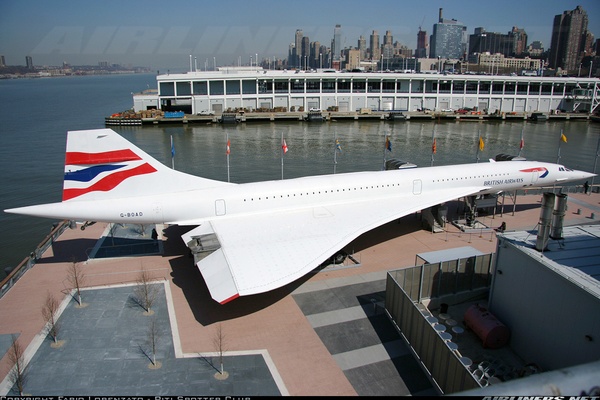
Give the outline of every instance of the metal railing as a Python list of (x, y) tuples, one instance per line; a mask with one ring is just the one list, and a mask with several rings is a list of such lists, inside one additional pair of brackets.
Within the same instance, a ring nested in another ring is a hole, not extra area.
[(35, 265), (38, 259), (40, 259), (44, 253), (65, 230), (71, 226), (70, 221), (64, 220), (55, 227), (51, 231), (34, 250), (34, 251), (12, 270), (0, 283), (0, 298), (11, 288), (24, 273)]

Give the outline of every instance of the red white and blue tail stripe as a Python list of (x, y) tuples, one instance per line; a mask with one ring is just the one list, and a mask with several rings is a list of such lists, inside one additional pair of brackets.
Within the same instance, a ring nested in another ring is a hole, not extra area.
[(78, 152), (66, 152), (64, 183), (62, 201), (69, 200), (91, 192), (108, 192), (129, 178), (140, 175), (153, 173), (158, 171), (129, 149), (96, 153)]
[(67, 140), (62, 201), (101, 200), (152, 195), (218, 186), (225, 183), (191, 175), (169, 168), (109, 128), (94, 130), (68, 131)]

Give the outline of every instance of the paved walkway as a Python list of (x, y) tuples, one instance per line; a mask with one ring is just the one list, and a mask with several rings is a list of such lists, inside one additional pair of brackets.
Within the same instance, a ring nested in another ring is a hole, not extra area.
[[(175, 395), (240, 396), (249, 394), (271, 396), (286, 393), (278, 388), (272, 373), (263, 354), (228, 355), (224, 357), (224, 375), (219, 372), (220, 364), (218, 355), (213, 353), (199, 354), (181, 354), (178, 338), (174, 338), (170, 318), (164, 284), (152, 284), (157, 296), (149, 314), (135, 300), (135, 286), (124, 286), (82, 291), (83, 306), (73, 300), (69, 301), (58, 321), (59, 331), (58, 342), (54, 343), (51, 338), (39, 336), (33, 345), (37, 347), (35, 354), (29, 363), (25, 393), (32, 396), (55, 395), (93, 395), (132, 396)], [(8, 394), (18, 395), (14, 387)], [(152, 349), (154, 344), (155, 364)]]
[[(341, 286), (319, 290), (317, 285), (306, 284), (292, 295), (325, 346), (358, 394), (362, 396), (385, 396), (436, 395), (436, 392), (393, 326), (384, 312), (385, 280), (378, 279), (380, 274), (370, 274), (376, 280), (347, 285), (342, 279)], [(311, 291), (316, 286), (317, 290)]]

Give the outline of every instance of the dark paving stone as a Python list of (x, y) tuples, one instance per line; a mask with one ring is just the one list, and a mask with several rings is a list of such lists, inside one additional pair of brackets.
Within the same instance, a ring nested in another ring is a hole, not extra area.
[[(61, 347), (53, 349), (50, 338), (44, 341), (30, 362), (25, 389), (26, 393), (33, 396), (42, 395), (110, 395), (114, 396), (198, 395), (215, 396), (234, 395), (281, 396), (262, 355), (226, 356), (224, 360), (225, 370), (230, 374), (227, 380), (220, 381), (214, 378), (216, 370), (205, 360), (198, 358), (175, 359), (171, 330), (163, 284), (156, 284), (159, 295), (152, 307), (153, 315), (146, 315), (141, 307), (132, 303), (133, 286), (84, 291), (82, 297), (86, 307), (78, 308), (76, 302), (71, 302), (58, 320), (60, 326), (59, 339), (65, 341)], [(149, 368), (151, 357), (148, 335), (149, 325), (154, 319), (158, 334), (156, 358), (161, 364), (161, 368), (154, 369)], [(10, 394), (16, 394), (14, 387)]]

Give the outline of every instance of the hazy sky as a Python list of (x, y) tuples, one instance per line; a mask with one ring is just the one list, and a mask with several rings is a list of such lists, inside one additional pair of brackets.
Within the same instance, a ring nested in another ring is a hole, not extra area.
[(360, 34), (368, 40), (372, 30), (377, 30), (381, 37), (390, 29), (395, 40), (414, 50), (419, 26), (430, 35), (442, 7), (444, 19), (455, 19), (466, 25), (468, 34), (472, 34), (475, 27), (482, 27), (491, 32), (507, 33), (514, 26), (525, 29), (529, 38), (528, 42), (541, 41), (546, 49), (550, 46), (553, 17), (580, 4), (589, 16), (588, 29), (600, 39), (600, 0), (463, 0), (446, 1), (434, 0), (343, 0), (227, 0), (223, 1), (177, 0), (172, 1), (138, 0), (121, 1), (111, 0), (0, 0), (0, 55), (4, 55), (7, 65), (24, 65), (26, 56), (32, 56), (35, 65), (60, 65), (64, 61), (76, 65), (88, 64), (95, 65), (100, 61), (143, 66), (159, 69), (185, 70), (189, 68), (189, 54), (195, 56), (198, 68), (203, 69), (205, 64), (229, 65), (248, 64), (251, 58), (285, 58), (298, 28), (311, 40), (330, 46), (335, 24), (341, 24), (343, 47), (355, 47)]

